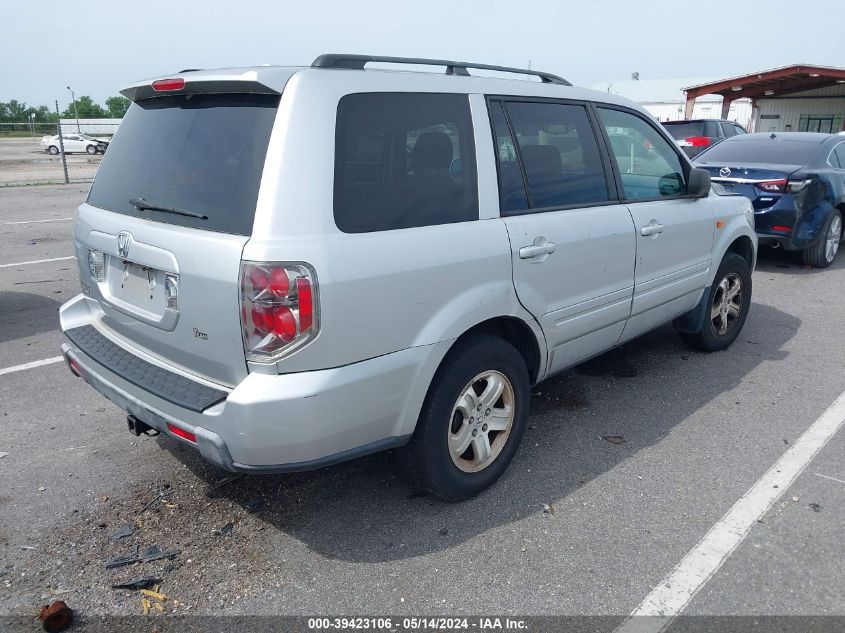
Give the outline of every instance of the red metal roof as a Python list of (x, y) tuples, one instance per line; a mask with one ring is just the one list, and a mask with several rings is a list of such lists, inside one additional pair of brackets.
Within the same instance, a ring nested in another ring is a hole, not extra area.
[(845, 85), (845, 68), (801, 64), (797, 64), (750, 74), (685, 88), (688, 100), (707, 94), (719, 94), (733, 98), (752, 98), (790, 94), (807, 90), (832, 86), (840, 83)]

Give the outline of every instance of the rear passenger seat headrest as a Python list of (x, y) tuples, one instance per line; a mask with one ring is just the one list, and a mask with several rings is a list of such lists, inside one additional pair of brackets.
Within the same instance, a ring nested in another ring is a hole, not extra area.
[(562, 162), (560, 154), (557, 148), (552, 145), (529, 145), (521, 147), (521, 151), (526, 170), (529, 175), (551, 175), (560, 176), (562, 173)]
[(419, 136), (410, 155), (410, 170), (415, 171), (425, 169), (442, 169), (450, 167), (453, 157), (453, 150), (451, 140), (447, 134), (440, 132), (426, 132)]

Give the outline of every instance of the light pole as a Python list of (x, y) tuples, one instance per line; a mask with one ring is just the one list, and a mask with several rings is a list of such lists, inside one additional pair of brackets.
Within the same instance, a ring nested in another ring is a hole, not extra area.
[(74, 92), (70, 86), (65, 86), (70, 93), (72, 98), (78, 133), (81, 133), (81, 129), (80, 127), (78, 111)]

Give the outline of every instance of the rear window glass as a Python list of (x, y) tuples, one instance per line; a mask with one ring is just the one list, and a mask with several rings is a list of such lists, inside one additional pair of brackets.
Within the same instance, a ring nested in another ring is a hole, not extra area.
[(803, 165), (807, 163), (819, 147), (818, 143), (805, 141), (772, 139), (752, 139), (745, 135), (737, 135), (707, 150), (695, 158), (695, 162), (704, 163), (742, 162), (751, 163), (765, 163)]
[(370, 232), (467, 221), (478, 218), (477, 188), (473, 133), (467, 95), (415, 93), (365, 93), (344, 96), (340, 101), (337, 115), (334, 208), (335, 221), (340, 230), (350, 233)]
[[(172, 224), (241, 235), (251, 235), (258, 192), (271, 130), (279, 102), (279, 95), (230, 94), (208, 95), (195, 94), (151, 98), (134, 103), (129, 109), (103, 159), (88, 198), (89, 204), (124, 214)], [(129, 201), (140, 198), (149, 203), (207, 216), (206, 220), (155, 210), (140, 210)]]
[(667, 122), (663, 124), (672, 137), (673, 137), (677, 140), (683, 140), (687, 138), (703, 135), (703, 124), (700, 122), (696, 123), (688, 122), (675, 123)]

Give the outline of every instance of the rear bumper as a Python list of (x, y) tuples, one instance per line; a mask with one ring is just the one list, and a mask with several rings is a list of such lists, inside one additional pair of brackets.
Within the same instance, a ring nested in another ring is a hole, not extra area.
[[(136, 380), (128, 380), (120, 367), (108, 368), (108, 363), (93, 350), (84, 350), (78, 337), (71, 338), (65, 332), (62, 352), (69, 364), (73, 360), (87, 383), (122, 409), (160, 432), (197, 449), (205, 459), (227, 470), (250, 472), (283, 472), (312, 469), (403, 444), (410, 438), (430, 380), (449, 344), (412, 348), (338, 368), (281, 375), (252, 373), (233, 388), (212, 385), (225, 396), (206, 408), (181, 406), (156, 389), (145, 389)], [(61, 313), (63, 332), (80, 326), (80, 313), (87, 311), (86, 298), (80, 295), (63, 307)], [(89, 324), (125, 352), (132, 352), (91, 317)], [(173, 434), (168, 428), (169, 423), (197, 437), (195, 443)], [(162, 363), (156, 363), (157, 368), (191, 378)], [(197, 387), (212, 387), (206, 382), (194, 378)]]

